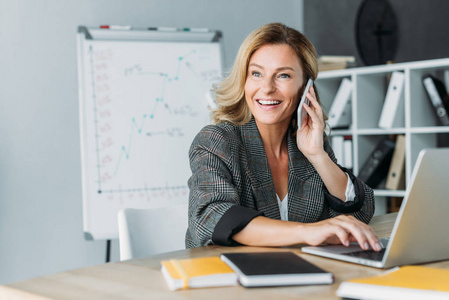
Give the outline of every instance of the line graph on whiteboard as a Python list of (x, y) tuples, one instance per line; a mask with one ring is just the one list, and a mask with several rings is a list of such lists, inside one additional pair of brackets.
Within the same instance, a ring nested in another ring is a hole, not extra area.
[[(125, 203), (129, 206), (142, 207), (153, 201), (186, 199), (188, 192), (187, 181), (190, 175), (188, 150), (194, 137), (202, 127), (210, 123), (210, 113), (206, 95), (221, 78), (222, 70), (218, 45), (184, 44), (178, 46), (174, 43), (147, 43), (136, 48), (134, 42), (112, 47), (106, 42), (88, 44), (85, 50), (87, 54), (85, 68), (88, 74), (85, 79), (85, 101), (83, 109), (85, 126), (83, 131), (85, 147), (84, 164), (88, 166), (86, 181), (91, 195), (104, 198), (113, 203)], [(160, 55), (150, 55), (156, 52)]]

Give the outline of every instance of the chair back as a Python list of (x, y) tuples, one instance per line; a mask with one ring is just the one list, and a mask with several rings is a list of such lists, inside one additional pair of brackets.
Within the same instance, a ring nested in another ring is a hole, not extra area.
[(149, 209), (133, 209), (129, 208), (121, 210), (118, 214), (120, 256), (120, 260), (126, 260), (166, 252), (185, 249), (185, 236), (188, 224), (188, 204), (176, 205), (177, 206)]

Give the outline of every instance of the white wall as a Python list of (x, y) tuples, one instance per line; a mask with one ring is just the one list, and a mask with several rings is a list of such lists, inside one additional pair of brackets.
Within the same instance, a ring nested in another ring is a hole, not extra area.
[[(0, 285), (52, 273), (105, 262), (106, 241), (84, 241), (82, 227), (81, 183), (78, 117), (78, 97), (76, 49), (76, 31), (78, 25), (96, 26), (102, 24), (127, 24), (137, 27), (160, 26), (191, 27), (206, 27), (223, 31), (228, 66), (232, 64), (239, 45), (248, 33), (263, 24), (278, 21), (302, 31), (303, 25), (303, 1), (293, 0), (230, 0), (226, 1), (210, 0), (87, 0), (67, 1), (45, 0), (0, 0)], [(112, 260), (118, 260), (118, 244), (115, 240), (112, 245)]]

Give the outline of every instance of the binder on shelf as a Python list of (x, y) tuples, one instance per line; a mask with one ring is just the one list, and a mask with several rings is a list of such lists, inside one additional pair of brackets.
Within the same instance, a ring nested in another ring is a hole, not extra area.
[(345, 78), (342, 81), (330, 108), (329, 115), (328, 123), (331, 128), (348, 128), (351, 123), (351, 102), (350, 100), (352, 92), (352, 83), (349, 79)]
[(393, 127), (394, 122), (397, 117), (398, 112), (403, 111), (399, 107), (400, 102), (402, 94), (404, 83), (404, 73), (396, 71), (392, 73), (386, 95), (378, 125), (381, 128), (388, 129)]
[(393, 190), (401, 190), (405, 189), (405, 135), (398, 135), (396, 141), (396, 145), (392, 157), (392, 159), (388, 173), (386, 183), (386, 189)]
[(426, 91), (433, 106), (436, 114), (439, 125), (449, 126), (449, 118), (448, 113), (449, 105), (448, 103), (449, 101), (446, 89), (444, 85), (440, 80), (436, 78), (431, 75), (426, 75), (423, 79), (424, 86)]
[(388, 210), (389, 213), (399, 212), (403, 199), (402, 197), (390, 197), (389, 201)]
[(379, 183), (387, 176), (389, 170), (389, 166), (391, 161), (393, 152), (395, 147), (395, 143), (387, 138), (384, 138), (378, 143), (376, 147), (368, 157), (359, 171), (358, 178), (364, 182), (372, 188), (376, 188)]
[(447, 91), (449, 91), (449, 69), (445, 69), (447, 70), (444, 70), (444, 84)]
[(353, 167), (353, 148), (352, 137), (350, 136), (345, 136), (344, 139), (344, 167), (352, 171)]
[(332, 146), (333, 151), (338, 164), (342, 166), (344, 166), (344, 140), (343, 136), (332, 136), (331, 140)]

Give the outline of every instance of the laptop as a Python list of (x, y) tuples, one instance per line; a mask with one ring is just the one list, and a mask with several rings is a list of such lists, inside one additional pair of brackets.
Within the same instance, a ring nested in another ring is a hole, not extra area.
[(447, 232), (449, 225), (449, 148), (423, 149), (418, 156), (413, 173), (391, 234), (390, 239), (381, 239), (384, 249), (378, 253), (372, 250), (363, 251), (356, 242), (347, 247), (340, 245), (325, 245), (314, 247), (310, 246), (302, 247), (302, 252), (339, 260), (380, 268), (388, 268), (408, 264), (416, 264), (449, 259), (449, 240)]

